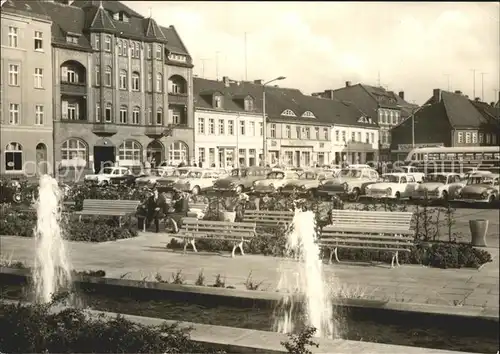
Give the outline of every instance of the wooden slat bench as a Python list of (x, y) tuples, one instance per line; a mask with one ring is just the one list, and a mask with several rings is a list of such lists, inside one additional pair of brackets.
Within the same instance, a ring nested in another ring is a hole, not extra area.
[[(323, 228), (318, 243), (322, 249), (329, 249), (330, 253), (329, 263), (331, 263), (333, 255), (338, 263), (338, 248), (374, 250), (392, 252), (391, 268), (393, 268), (395, 263), (399, 267), (399, 252), (410, 252), (411, 248), (414, 244), (414, 239), (415, 231), (410, 228), (412, 213), (398, 212), (399, 213), (387, 212), (355, 211), (356, 219), (345, 217), (344, 221), (340, 216), (341, 213), (334, 213), (333, 217), (333, 224)], [(336, 210), (333, 212), (345, 212), (340, 210)]]
[(188, 213), (188, 217), (195, 217), (196, 219), (197, 215), (195, 211), (194, 213), (193, 210), (199, 210), (204, 211), (207, 209), (208, 205), (203, 203), (192, 203), (188, 205), (190, 210)]
[(119, 218), (119, 225), (122, 226), (122, 217), (130, 217), (136, 213), (137, 209), (140, 204), (140, 201), (130, 200), (111, 200), (89, 199), (85, 199), (83, 202), (83, 207), (81, 211), (78, 211), (74, 214), (79, 215), (79, 221), (83, 215), (114, 216)]
[(200, 220), (193, 218), (184, 218), (179, 233), (175, 235), (176, 239), (178, 237), (184, 240), (184, 254), (186, 251), (188, 244), (192, 245), (194, 251), (197, 252), (195, 241), (198, 239), (205, 239), (224, 240), (233, 242), (233, 247), (231, 256), (235, 258), (235, 251), (238, 247), (244, 256), (243, 243), (251, 240), (251, 238), (255, 236), (256, 223), (238, 222), (232, 222), (214, 221)]
[(255, 224), (260, 227), (269, 227), (282, 225), (286, 226), (290, 225), (293, 219), (294, 215), (294, 211), (279, 211), (257, 210), (245, 210), (243, 218), (243, 222), (250, 222)]

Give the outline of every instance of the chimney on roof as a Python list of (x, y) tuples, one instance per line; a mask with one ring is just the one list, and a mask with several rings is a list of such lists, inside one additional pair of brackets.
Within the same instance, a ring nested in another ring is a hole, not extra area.
[(223, 76), (222, 80), (224, 84), (225, 87), (229, 87), (230, 85), (230, 81), (228, 76)]
[(263, 80), (259, 79), (260, 80), (254, 80), (254, 84), (261, 85), (263, 84)]
[(405, 98), (404, 91), (400, 91), (398, 94), (398, 95), (403, 101)]
[(433, 92), (433, 97), (436, 102), (441, 102), (441, 90), (439, 89), (434, 89)]
[(351, 85), (351, 81), (346, 81), (345, 83), (345, 87), (350, 87)]
[(473, 100), (476, 102), (481, 102), (481, 101), (480, 97), (477, 97)]
[(495, 106), (495, 102), (490, 102), (490, 106), (493, 107)]
[(455, 90), (454, 93), (460, 95), (462, 94), (462, 91), (459, 90)]

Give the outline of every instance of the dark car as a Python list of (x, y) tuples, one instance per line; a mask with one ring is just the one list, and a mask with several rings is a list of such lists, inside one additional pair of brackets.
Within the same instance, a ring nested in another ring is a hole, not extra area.
[(0, 180), (0, 203), (22, 203), (22, 198), (21, 187), (18, 181), (14, 180), (7, 181), (5, 180)]
[(254, 182), (260, 180), (266, 179), (267, 174), (272, 171), (270, 168), (258, 167), (248, 167), (246, 168), (237, 168), (232, 170), (230, 175), (226, 177), (219, 179), (214, 182), (213, 190), (217, 192), (224, 192), (233, 191), (237, 193), (245, 192), (250, 190)]
[(124, 175), (113, 176), (109, 178), (110, 184), (113, 185), (117, 185), (134, 186), (137, 178), (144, 177), (147, 175), (140, 167), (136, 167), (138, 168), (130, 168), (129, 173), (123, 174)]

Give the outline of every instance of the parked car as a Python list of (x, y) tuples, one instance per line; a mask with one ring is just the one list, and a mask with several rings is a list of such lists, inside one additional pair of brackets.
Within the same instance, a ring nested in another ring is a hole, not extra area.
[(201, 192), (212, 188), (214, 183), (219, 176), (219, 172), (215, 170), (209, 170), (201, 168), (196, 169), (198, 170), (192, 170), (186, 174), (183, 178), (178, 179), (174, 185), (174, 188), (180, 190), (187, 192), (191, 192), (193, 195), (197, 195)]
[(413, 175), (416, 182), (420, 183), (424, 180), (425, 174), (417, 169), (415, 166), (399, 166), (395, 168), (389, 173), (404, 173), (408, 175)]
[(370, 185), (366, 187), (366, 198), (384, 198), (397, 199), (410, 198), (418, 185), (413, 175), (404, 173), (388, 173), (382, 175), (382, 179), (381, 181)]
[(0, 203), (15, 203), (17, 204), (22, 202), (22, 198), (21, 187), (20, 183), (16, 180), (11, 180), (9, 181), (0, 179)]
[(159, 188), (169, 190), (173, 189), (173, 188), (175, 184), (179, 179), (184, 177), (191, 171), (195, 170), (199, 170), (199, 168), (197, 167), (180, 167), (175, 170), (171, 175), (157, 178), (156, 182), (156, 186)]
[(441, 200), (446, 201), (454, 198), (458, 190), (462, 188), (466, 183), (461, 178), (460, 174), (451, 172), (445, 172), (443, 173), (437, 172), (435, 173), (431, 173), (425, 176), (423, 182), (419, 184), (413, 192), (411, 198), (415, 200), (422, 200), (426, 199), (431, 200)]
[(163, 169), (159, 168), (157, 169), (152, 169), (149, 175), (138, 177), (135, 181), (135, 185), (139, 187), (143, 187), (148, 186), (152, 187), (155, 186), (158, 179), (164, 177), (170, 177), (174, 175), (176, 170), (175, 168), (171, 168)]
[(121, 177), (132, 173), (130, 171), (127, 167), (105, 167), (97, 174), (91, 174), (85, 175), (84, 179), (85, 183), (95, 184), (100, 185), (109, 185), (111, 177)]
[(332, 179), (331, 173), (329, 176), (329, 172), (323, 171), (319, 171), (307, 171), (301, 174), (298, 179), (287, 181), (285, 185), (281, 189), (281, 193), (286, 194), (296, 193), (301, 194), (307, 194), (311, 196), (316, 196), (317, 190), (321, 183), (329, 178)]
[(271, 168), (261, 167), (248, 167), (246, 168), (237, 168), (232, 170), (230, 175), (224, 178), (220, 178), (215, 181), (213, 186), (213, 190), (222, 192), (233, 191), (237, 193), (245, 192), (250, 190), (252, 186), (254, 181), (265, 179), (268, 173), (271, 172)]
[(251, 191), (256, 194), (267, 194), (276, 192), (281, 190), (281, 189), (288, 181), (293, 180), (299, 180), (299, 173), (295, 171), (291, 170), (277, 170), (271, 172), (267, 174), (266, 179), (258, 180), (254, 181), (251, 188)]
[(137, 167), (131, 167), (127, 173), (120, 175), (114, 176), (114, 175), (110, 177), (109, 182), (112, 185), (119, 185), (134, 186), (136, 182), (137, 178), (139, 178), (143, 177), (147, 175), (145, 171), (139, 166), (135, 166)]
[(342, 169), (339, 173), (336, 178), (326, 180), (317, 188), (317, 195), (321, 197), (336, 196), (342, 198), (347, 198), (352, 201), (357, 201), (361, 195), (365, 194), (365, 188), (369, 185), (375, 183), (379, 177), (378, 173), (370, 167), (355, 167), (349, 166), (349, 167)]
[(483, 173), (479, 173), (471, 176), (467, 181), (465, 186), (457, 192), (457, 196), (456, 201), (468, 203), (488, 203), (492, 204), (499, 201), (499, 175), (491, 173), (487, 174)]

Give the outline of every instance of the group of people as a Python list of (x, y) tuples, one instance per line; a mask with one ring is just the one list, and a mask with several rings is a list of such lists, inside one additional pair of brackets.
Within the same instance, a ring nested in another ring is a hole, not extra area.
[(154, 222), (156, 234), (159, 230), (160, 220), (167, 218), (172, 224), (172, 228), (175, 233), (178, 232), (180, 225), (181, 227), (182, 218), (186, 217), (189, 210), (189, 202), (187, 194), (180, 191), (174, 190), (170, 203), (165, 193), (160, 194), (157, 188), (154, 188), (151, 195), (149, 196), (139, 208), (138, 214), (139, 218), (139, 230), (145, 225), (142, 223), (146, 223), (146, 227), (148, 227)]

